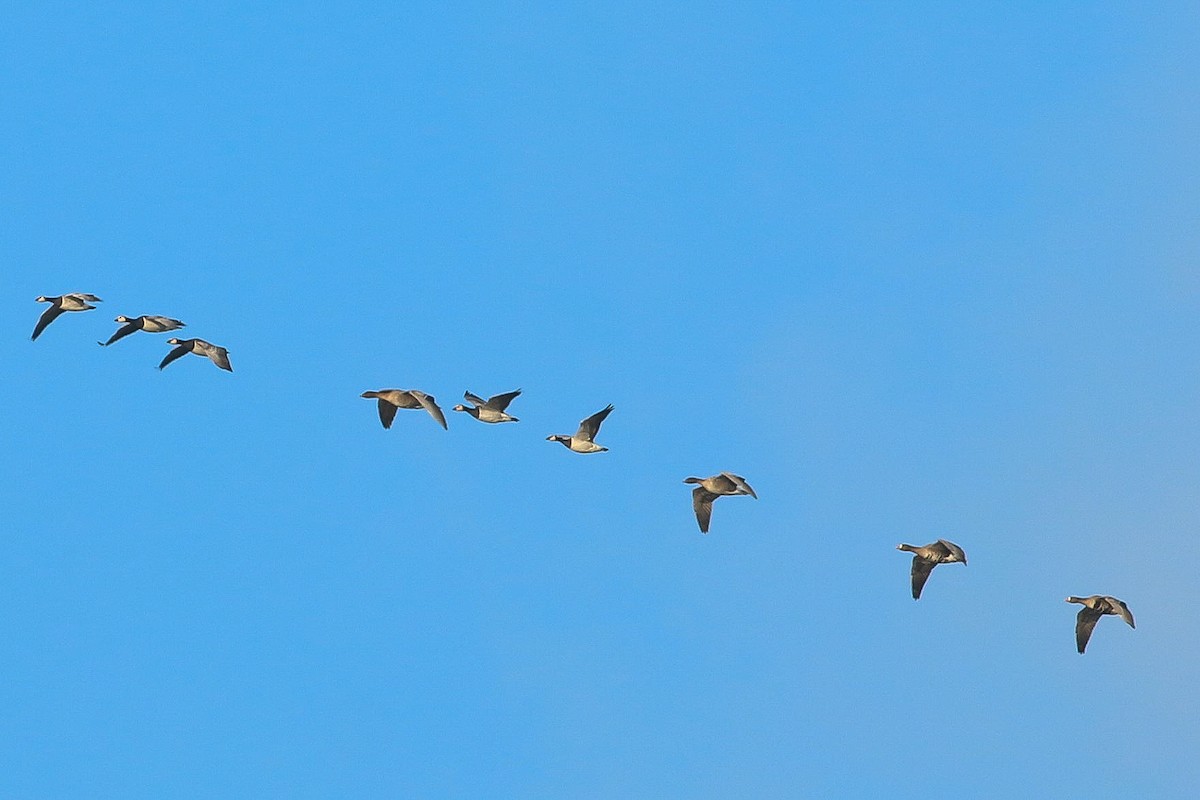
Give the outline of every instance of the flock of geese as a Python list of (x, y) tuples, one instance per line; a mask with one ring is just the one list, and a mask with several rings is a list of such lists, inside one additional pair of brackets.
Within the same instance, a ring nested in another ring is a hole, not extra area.
[[(72, 293), (59, 296), (39, 296), (35, 301), (51, 304), (40, 317), (30, 338), (36, 341), (46, 327), (65, 312), (80, 312), (96, 309), (92, 303), (103, 301), (98, 296), (88, 293)], [(187, 339), (170, 338), (167, 343), (176, 346), (162, 360), (159, 365), (160, 370), (181, 357), (189, 353), (207, 357), (219, 368), (232, 372), (227, 349), (197, 338)], [(102, 346), (108, 346), (125, 337), (140, 330), (152, 333), (160, 333), (186, 327), (182, 321), (164, 316), (144, 315), (132, 318), (121, 315), (114, 320), (122, 325), (106, 342), (97, 342)]]
[[(744, 477), (728, 472), (706, 477), (688, 477), (682, 482), (696, 485), (692, 491), (693, 508), (700, 531), (706, 535), (709, 531), (713, 502), (720, 497), (746, 495), (757, 499), (757, 494)], [(390, 428), (399, 409), (424, 410), (444, 429), (448, 429), (446, 417), (433, 396), (415, 389), (381, 389), (362, 392), (361, 398), (376, 399), (379, 417), (384, 429)], [(947, 540), (940, 539), (927, 545), (899, 544), (896, 549), (912, 553), (911, 580), (912, 597), (917, 600), (934, 568), (940, 564), (967, 563), (966, 554), (960, 546)], [(1082, 605), (1076, 620), (1076, 641), (1078, 653), (1083, 654), (1098, 619), (1106, 615), (1118, 616), (1132, 628), (1136, 625), (1128, 606), (1117, 598), (1105, 595), (1092, 595), (1087, 597), (1069, 596), (1065, 602)], [(468, 391), (463, 396), (470, 405), (455, 404), (453, 411), (466, 413), (483, 423), (494, 424), (520, 421), (506, 411), (522, 391), (518, 389), (484, 399)], [(50, 304), (38, 320), (31, 337), (35, 341), (52, 322), (64, 313), (93, 310), (102, 299), (90, 293), (71, 293), (58, 296), (39, 296), (35, 301)], [(552, 434), (546, 441), (557, 441), (577, 454), (594, 454), (609, 450), (595, 442), (599, 429), (614, 407), (610, 405), (582, 420), (575, 434)], [(166, 342), (175, 347), (160, 361), (159, 370), (189, 353), (207, 357), (219, 368), (233, 372), (227, 349), (198, 338), (186, 339), (171, 338)], [(145, 315), (131, 318), (121, 314), (114, 319), (122, 325), (100, 346), (108, 346), (136, 332), (161, 333), (186, 327), (182, 321), (165, 316)]]

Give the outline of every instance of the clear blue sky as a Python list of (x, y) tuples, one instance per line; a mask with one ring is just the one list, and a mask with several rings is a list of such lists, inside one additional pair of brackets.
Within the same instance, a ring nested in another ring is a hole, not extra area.
[[(28, 4), (1, 17), (0, 359), (4, 366), (0, 555), (0, 797), (889, 798), (1195, 798), (1200, 791), (1196, 590), (1200, 571), (1200, 74), (1195, 3), (451, 4)], [(466, 389), (486, 395), (521, 387), (516, 425), (488, 426), (452, 413), (448, 432), (409, 410), (384, 432), (364, 389), (427, 390), (449, 409)], [(167, 335), (138, 334), (102, 350), (116, 314), (169, 314), (232, 353), (233, 375), (191, 356), (158, 373)], [(761, 497), (718, 500), (710, 536), (697, 533), (684, 476), (743, 473)], [(1074, 652), (1072, 593), (1123, 597), (1140, 625), (1102, 619), (1085, 657)], [(908, 596), (909, 559), (895, 544), (957, 540), (971, 564), (937, 568), (918, 604)], [(584, 458), (544, 439), (613, 402), (599, 440), (612, 451)], [(63, 316), (32, 344), (38, 294), (98, 293), (101, 310)]]

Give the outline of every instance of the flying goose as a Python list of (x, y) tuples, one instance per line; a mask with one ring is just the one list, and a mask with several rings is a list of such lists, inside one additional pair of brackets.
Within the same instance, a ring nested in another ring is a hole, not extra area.
[(912, 592), (914, 600), (919, 599), (923, 588), (934, 567), (943, 563), (967, 563), (965, 552), (956, 544), (940, 538), (936, 542), (923, 546), (915, 546), (908, 544), (898, 544), (896, 549), (914, 553), (911, 570)]
[(1078, 611), (1076, 626), (1076, 639), (1078, 653), (1083, 654), (1098, 620), (1105, 615), (1116, 615), (1121, 617), (1131, 628), (1135, 627), (1133, 615), (1123, 601), (1111, 596), (1092, 595), (1087, 597), (1068, 596), (1066, 602), (1080, 604), (1084, 607)]
[(395, 416), (397, 409), (415, 409), (424, 408), (444, 429), (448, 429), (447, 423), (441, 408), (436, 403), (434, 397), (417, 390), (384, 389), (384, 390), (363, 392), (360, 396), (364, 398), (376, 398), (378, 402), (378, 410), (381, 423), (385, 429), (390, 428)]
[(97, 342), (102, 346), (107, 346), (139, 330), (143, 330), (152, 333), (160, 333), (185, 327), (185, 323), (179, 320), (162, 316), (144, 315), (133, 318), (121, 315), (115, 318), (114, 322), (125, 323), (105, 342)]
[(209, 358), (216, 366), (227, 371), (233, 372), (230, 362), (227, 349), (210, 343), (201, 339), (186, 339), (170, 338), (167, 343), (177, 346), (165, 356), (158, 368), (162, 370), (167, 365), (189, 353)]
[(452, 410), (459, 412), (466, 412), (481, 422), (490, 423), (519, 422), (518, 418), (508, 415), (505, 410), (514, 398), (521, 394), (521, 389), (493, 396), (485, 400), (468, 391), (464, 393), (464, 399), (471, 403), (473, 407), (467, 407), (461, 404), (455, 405)]
[(748, 495), (757, 499), (757, 495), (744, 478), (729, 472), (723, 472), (707, 478), (689, 477), (684, 479), (684, 484), (698, 484), (693, 491), (693, 507), (701, 533), (708, 534), (714, 499), (721, 496)]
[(607, 451), (608, 448), (597, 445), (593, 440), (603, 421), (615, 408), (610, 404), (605, 408), (581, 421), (578, 431), (573, 435), (552, 435), (547, 437), (547, 441), (556, 441), (561, 443), (573, 452), (585, 454)]
[(54, 297), (40, 296), (36, 298), (36, 302), (44, 302), (52, 304), (43, 313), (39, 319), (31, 336), (31, 340), (36, 340), (48, 325), (64, 312), (75, 312), (91, 310), (97, 307), (89, 303), (101, 302), (101, 298), (89, 293), (70, 293)]

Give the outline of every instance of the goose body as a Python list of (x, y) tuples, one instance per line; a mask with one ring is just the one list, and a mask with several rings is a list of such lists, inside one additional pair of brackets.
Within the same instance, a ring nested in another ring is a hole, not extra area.
[(552, 435), (547, 437), (547, 441), (556, 441), (561, 443), (573, 452), (584, 454), (603, 452), (608, 450), (608, 448), (595, 444), (594, 439), (603, 421), (615, 409), (610, 403), (607, 407), (581, 421), (578, 431), (573, 435)]
[(177, 338), (170, 338), (167, 343), (176, 346), (164, 358), (159, 366), (160, 370), (174, 361), (189, 353), (209, 358), (216, 366), (224, 370), (233, 372), (226, 348), (212, 344), (202, 339), (191, 339), (181, 340)]
[(434, 397), (418, 390), (383, 389), (363, 392), (360, 397), (377, 399), (379, 417), (384, 429), (390, 428), (398, 409), (425, 409), (444, 429), (448, 428), (446, 420), (441, 408), (436, 403)]
[(709, 530), (713, 502), (720, 496), (748, 495), (757, 499), (756, 493), (743, 477), (729, 472), (722, 472), (716, 475), (705, 478), (689, 477), (684, 479), (684, 483), (697, 485), (693, 492), (693, 507), (701, 533), (707, 534)]
[(97, 342), (103, 346), (108, 346), (122, 338), (140, 330), (152, 333), (160, 333), (185, 327), (185, 323), (179, 320), (163, 316), (145, 315), (132, 318), (121, 315), (116, 317), (114, 321), (123, 324), (106, 342)]
[(1076, 639), (1078, 653), (1083, 654), (1096, 624), (1101, 617), (1107, 615), (1120, 616), (1131, 628), (1135, 628), (1134, 618), (1128, 607), (1123, 601), (1111, 596), (1092, 595), (1087, 597), (1068, 596), (1066, 602), (1079, 604), (1083, 606), (1078, 613), (1076, 625)]
[(468, 391), (464, 393), (464, 399), (471, 403), (470, 407), (459, 404), (453, 407), (454, 411), (467, 413), (482, 422), (493, 424), (507, 422), (519, 422), (518, 418), (506, 414), (506, 409), (513, 399), (522, 393), (520, 389), (514, 391), (493, 396), (485, 400)]
[(915, 601), (920, 598), (923, 587), (935, 566), (946, 563), (967, 563), (965, 552), (956, 544), (947, 540), (940, 539), (935, 542), (924, 546), (915, 546), (908, 544), (899, 544), (896, 549), (913, 553), (911, 573), (912, 595)]
[(63, 313), (87, 311), (97, 307), (90, 303), (101, 302), (101, 297), (88, 293), (70, 293), (60, 296), (40, 296), (36, 298), (36, 302), (51, 303), (39, 319), (31, 336), (31, 340), (36, 340), (50, 323)]

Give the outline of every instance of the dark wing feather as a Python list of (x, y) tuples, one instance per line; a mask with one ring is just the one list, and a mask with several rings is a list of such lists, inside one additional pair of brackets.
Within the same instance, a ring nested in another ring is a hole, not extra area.
[(615, 407), (611, 404), (604, 409), (581, 421), (576, 437), (590, 442), (593, 441), (602, 423)]
[(965, 553), (960, 546), (947, 540), (939, 539), (935, 544), (940, 545), (944, 552), (944, 558), (947, 556), (952, 556), (958, 561), (965, 565), (967, 561)]
[(493, 396), (488, 399), (485, 404), (501, 412), (505, 411), (514, 398), (521, 394), (521, 390), (519, 389), (514, 391)]
[(741, 488), (745, 491), (748, 495), (757, 500), (757, 495), (755, 491), (745, 480), (739, 476), (739, 480)]
[(228, 356), (228, 352), (225, 348), (213, 347), (208, 354), (210, 360), (220, 368), (232, 372), (232, 367)]
[(160, 363), (158, 368), (161, 369), (190, 352), (191, 352), (191, 344), (182, 344), (177, 346), (168, 353)]
[(106, 342), (100, 343), (103, 346), (107, 346), (122, 338), (131, 334), (140, 329), (140, 325), (135, 322), (131, 322), (124, 325), (115, 332)]
[(719, 496), (705, 490), (702, 486), (697, 486), (693, 491), (693, 506), (699, 527), (702, 533), (707, 534), (709, 530), (713, 501)]
[(447, 422), (441, 408), (436, 403), (434, 397), (418, 391), (414, 390), (409, 392), (420, 404), (444, 429), (448, 429)]
[(464, 392), (464, 399), (477, 407), (481, 407), (487, 404), (488, 401), (486, 401), (478, 396), (468, 391)]
[(40, 317), (31, 336), (31, 340), (36, 340), (41, 334), (47, 326), (63, 313), (63, 309), (58, 304), (53, 304), (46, 309)]
[(1097, 622), (1101, 618), (1101, 613), (1085, 606), (1079, 610), (1077, 617), (1076, 632), (1077, 649), (1080, 654), (1083, 654)]
[(397, 412), (397, 407), (382, 398), (378, 398), (378, 410), (380, 419), (383, 426), (386, 430), (390, 428)]
[(1135, 628), (1134, 617), (1124, 602), (1114, 597), (1107, 597), (1112, 605), (1116, 614), (1122, 618), (1131, 628)]
[(911, 570), (912, 596), (916, 601), (920, 598), (923, 588), (931, 573), (936, 563), (928, 560), (918, 555), (914, 555)]
[(758, 498), (753, 488), (745, 481), (744, 477), (726, 472), (720, 474), (725, 476), (731, 483), (735, 490), (753, 497), (754, 499)]

